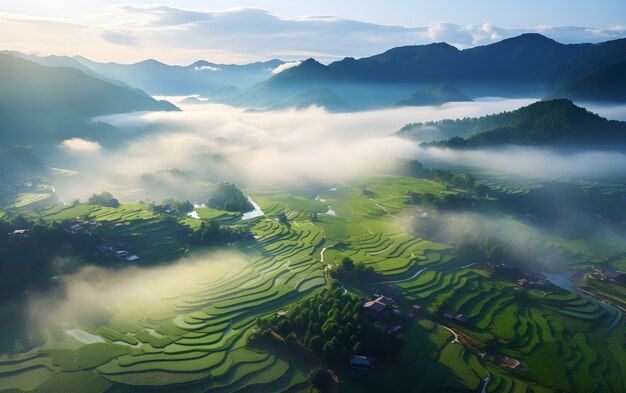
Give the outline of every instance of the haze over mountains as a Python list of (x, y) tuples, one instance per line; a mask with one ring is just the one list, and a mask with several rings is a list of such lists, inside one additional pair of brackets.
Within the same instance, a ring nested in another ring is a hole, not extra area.
[[(152, 59), (133, 64), (99, 63), (80, 57), (53, 56), (41, 57), (13, 52), (0, 53), (0, 72), (8, 77), (0, 87), (2, 106), (0, 118), (11, 132), (2, 134), (2, 143), (50, 145), (74, 137), (106, 141), (111, 126), (91, 121), (96, 116), (137, 111), (178, 110), (172, 103), (153, 100), (148, 94), (191, 96), (182, 102), (186, 104), (213, 102), (254, 110), (269, 111), (291, 109), (302, 110), (312, 106), (324, 107), (328, 112), (349, 112), (401, 106), (440, 105), (451, 102), (467, 102), (484, 96), (566, 98), (581, 102), (618, 103), (626, 101), (626, 38), (598, 44), (562, 44), (538, 34), (526, 34), (493, 44), (461, 50), (444, 43), (394, 48), (380, 54), (360, 59), (347, 58), (324, 66), (312, 58), (299, 63), (288, 63), (278, 60), (241, 65), (227, 65), (201, 61), (185, 66), (170, 66)], [(542, 144), (554, 141), (555, 133), (576, 130), (580, 137), (580, 127), (557, 122), (567, 115), (571, 119), (585, 120), (580, 124), (603, 129), (582, 138), (622, 138), (622, 134), (613, 132), (622, 126), (602, 122), (584, 114), (571, 101), (554, 101), (551, 105), (540, 103), (543, 122), (540, 133), (522, 137), (522, 128), (537, 123), (526, 115), (509, 114), (499, 119), (504, 123), (489, 119), (467, 120), (461, 123), (425, 124), (418, 138), (423, 143), (454, 137), (464, 137), (487, 131), (485, 135), (443, 142), (441, 146), (464, 147), (502, 143)], [(514, 125), (510, 120), (511, 115), (518, 120)], [(544, 133), (549, 124), (554, 128)]]
[(0, 122), (6, 132), (0, 133), (0, 143), (5, 146), (14, 144), (43, 145), (60, 142), (64, 139), (78, 135), (85, 137), (103, 136), (108, 126), (91, 122), (92, 118), (97, 116), (137, 111), (171, 111), (179, 109), (168, 101), (158, 101), (139, 89), (121, 86), (90, 76), (79, 70), (63, 67), (45, 67), (26, 60), (0, 53), (0, 74), (4, 76), (3, 81), (0, 85)]
[[(347, 58), (330, 64), (326, 66), (310, 59), (267, 80), (248, 90), (236, 103), (240, 105), (261, 105), (270, 98), (276, 100), (313, 87), (328, 87), (349, 103), (361, 109), (391, 105), (417, 89), (440, 84), (452, 86), (470, 97), (490, 96), (509, 97), (545, 97), (564, 85), (605, 67), (617, 64), (626, 58), (626, 40), (622, 39), (598, 44), (562, 44), (538, 34), (526, 34), (489, 45), (462, 50), (444, 43), (394, 48), (377, 55), (360, 59)], [(604, 96), (599, 91), (596, 96)]]
[[(398, 47), (376, 55), (359, 59), (348, 58), (325, 65), (312, 58), (272, 75), (285, 62), (277, 60), (241, 65), (217, 64), (201, 60), (186, 66), (167, 65), (154, 60), (147, 60), (133, 64), (99, 63), (80, 57), (40, 57), (21, 54), (17, 55), (44, 65), (73, 67), (93, 76), (139, 88), (153, 95), (200, 95), (211, 101), (248, 108), (267, 110), (272, 108), (299, 107), (291, 100), (311, 89), (325, 88), (325, 93), (307, 101), (312, 105), (332, 107), (338, 100), (345, 101), (340, 110), (364, 110), (396, 105), (434, 105), (485, 96), (567, 98), (584, 101), (611, 102), (625, 102), (626, 81), (625, 75), (626, 38), (597, 44), (562, 44), (539, 34), (525, 34), (488, 45), (461, 50), (446, 43)], [(432, 92), (444, 85), (456, 92), (452, 95), (446, 94), (428, 98), (418, 91)]]
[(622, 149), (626, 144), (626, 122), (609, 120), (594, 114), (566, 99), (553, 99), (555, 100), (540, 101), (513, 111), (476, 118), (467, 118), (456, 120), (410, 124), (398, 131), (397, 135), (421, 141), (426, 146), (466, 149), (492, 147), (500, 147), (508, 145), (535, 146), (546, 146), (573, 149), (585, 148)]

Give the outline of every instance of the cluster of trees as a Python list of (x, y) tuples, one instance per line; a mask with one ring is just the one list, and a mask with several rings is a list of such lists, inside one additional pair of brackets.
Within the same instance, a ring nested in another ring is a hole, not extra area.
[(356, 284), (372, 282), (379, 278), (379, 274), (371, 267), (366, 267), (362, 262), (354, 262), (350, 257), (344, 257), (331, 272), (332, 277), (338, 280)]
[(506, 112), (477, 119), (466, 119), (456, 125), (466, 123), (474, 132), (470, 132), (467, 137), (453, 136), (445, 140), (424, 144), (430, 146), (460, 149), (513, 144), (524, 145), (539, 145), (568, 144), (590, 143), (596, 146), (615, 142), (622, 143), (622, 137), (626, 129), (626, 123), (617, 121), (611, 121), (594, 114), (566, 99), (556, 99), (537, 102), (511, 112)]
[(194, 210), (193, 204), (188, 201), (183, 201), (172, 199), (165, 199), (162, 204), (158, 205), (154, 204), (150, 205), (150, 210), (160, 213), (165, 213), (169, 210), (173, 210), (177, 214), (186, 214)]
[(425, 168), (423, 164), (417, 160), (402, 158), (397, 159), (396, 173), (403, 176), (428, 179), (444, 184), (449, 188), (460, 188), (472, 192), (481, 197), (486, 195), (490, 190), (486, 184), (482, 183), (478, 183), (476, 178), (469, 174), (464, 174), (460, 176), (456, 176), (448, 170), (439, 168)]
[(99, 194), (93, 194), (88, 200), (88, 204), (95, 205), (100, 205), (118, 208), (120, 204), (118, 200), (114, 198), (112, 194), (106, 191), (104, 191)]
[(418, 193), (411, 191), (407, 191), (407, 201), (412, 204), (416, 204), (434, 208), (442, 208), (449, 209), (457, 207), (460, 205), (461, 199), (460, 197), (454, 194), (443, 194), (437, 196), (431, 193)]
[(250, 232), (245, 227), (238, 227), (222, 226), (214, 220), (209, 220), (201, 223), (199, 228), (189, 233), (188, 238), (189, 242), (193, 245), (204, 246), (213, 246), (233, 242), (250, 236)]
[[(65, 245), (71, 245), (73, 253), (87, 252), (96, 246), (97, 240), (92, 233), (73, 233), (64, 228), (62, 224), (57, 222), (45, 223), (41, 221), (32, 221), (18, 215), (6, 220), (0, 220), (0, 295), (3, 300), (11, 299), (22, 294), (25, 289), (32, 289), (47, 288), (52, 284), (51, 277), (61, 272), (55, 271), (54, 259), (62, 253), (61, 247)], [(25, 229), (30, 231), (28, 235), (10, 236), (13, 231)], [(65, 265), (65, 269), (70, 267)]]
[(207, 203), (211, 207), (217, 209), (229, 211), (244, 212), (253, 210), (253, 207), (241, 190), (239, 190), (234, 184), (225, 182), (217, 185)]
[(307, 299), (290, 307), (284, 317), (275, 316), (268, 319), (260, 319), (256, 322), (262, 337), (272, 330), (285, 337), (287, 342), (293, 344), (300, 343), (334, 363), (345, 363), (354, 354), (384, 358), (396, 355), (401, 349), (404, 343), (404, 338), (390, 333), (384, 333), (367, 320), (361, 301), (348, 294), (344, 294), (340, 288), (326, 289), (321, 293)]

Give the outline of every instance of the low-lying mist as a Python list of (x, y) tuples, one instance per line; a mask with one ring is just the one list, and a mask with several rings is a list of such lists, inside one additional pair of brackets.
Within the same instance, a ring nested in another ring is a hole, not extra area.
[[(248, 265), (246, 257), (237, 252), (221, 250), (189, 257), (158, 267), (142, 267), (132, 266), (118, 270), (114, 270), (92, 265), (86, 265), (74, 274), (61, 276), (58, 290), (31, 294), (24, 300), (25, 305), (20, 308), (27, 311), (22, 325), (15, 318), (13, 326), (25, 331), (46, 331), (52, 341), (63, 341), (70, 329), (87, 329), (107, 325), (111, 318), (117, 315), (123, 315), (139, 320), (155, 312), (176, 312), (175, 299), (186, 294), (191, 294), (209, 285), (217, 283), (229, 274)], [(4, 328), (4, 340), (8, 339), (7, 335), (22, 333), (8, 331)]]
[[(595, 176), (618, 173), (626, 166), (626, 156), (622, 153), (592, 152), (563, 154), (559, 152), (534, 148), (510, 148), (495, 150), (456, 151), (431, 148), (420, 148), (419, 144), (391, 135), (404, 125), (411, 122), (480, 116), (518, 108), (534, 101), (527, 99), (506, 100), (487, 99), (476, 102), (446, 104), (439, 107), (423, 107), (401, 108), (352, 113), (331, 113), (316, 107), (298, 111), (248, 112), (238, 108), (214, 104), (183, 106), (184, 112), (138, 113), (112, 116), (96, 119), (114, 125), (118, 130), (116, 135), (108, 135), (115, 143), (100, 143), (76, 138), (67, 140), (59, 145), (51, 162), (53, 166), (79, 170), (82, 175), (66, 181), (56, 190), (64, 200), (86, 197), (92, 193), (106, 189), (128, 199), (157, 199), (167, 197), (191, 198), (195, 193), (192, 182), (199, 180), (214, 182), (230, 181), (245, 187), (274, 186), (285, 187), (307, 183), (336, 183), (390, 171), (396, 157), (415, 158), (433, 166), (444, 164), (464, 165), (532, 176)], [(151, 192), (141, 181), (140, 176), (174, 168), (180, 169), (189, 175), (189, 181), (178, 179), (161, 187), (159, 193)]]

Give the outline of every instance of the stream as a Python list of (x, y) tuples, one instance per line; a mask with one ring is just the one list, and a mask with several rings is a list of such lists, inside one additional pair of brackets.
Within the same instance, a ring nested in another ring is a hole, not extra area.
[(246, 196), (251, 205), (254, 207), (254, 210), (247, 212), (243, 213), (241, 220), (248, 220), (253, 218), (260, 217), (264, 215), (264, 212), (260, 209), (259, 205), (252, 200), (249, 196)]
[(603, 300), (599, 299), (576, 287), (572, 282), (575, 277), (580, 275), (581, 277), (590, 270), (576, 270), (574, 271), (569, 271), (561, 273), (544, 273), (548, 280), (554, 284), (564, 289), (574, 292), (607, 309), (613, 310), (615, 313), (615, 317), (608, 327), (609, 332), (615, 328), (621, 319), (622, 312), (619, 308), (615, 307)]

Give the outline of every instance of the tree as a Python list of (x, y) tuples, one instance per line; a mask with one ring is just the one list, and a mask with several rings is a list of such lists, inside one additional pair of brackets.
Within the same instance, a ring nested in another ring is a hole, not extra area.
[(119, 207), (119, 201), (115, 198), (114, 198), (112, 194), (106, 191), (104, 191), (99, 194), (93, 194), (88, 200), (88, 204), (95, 205), (100, 205), (114, 207), (116, 208)]
[(332, 373), (328, 369), (317, 367), (309, 373), (309, 381), (311, 385), (321, 393), (325, 393), (332, 392), (335, 382)]
[(222, 210), (242, 212), (253, 210), (253, 207), (241, 190), (239, 190), (233, 183), (219, 183), (216, 187), (211, 196), (207, 202), (210, 207)]

